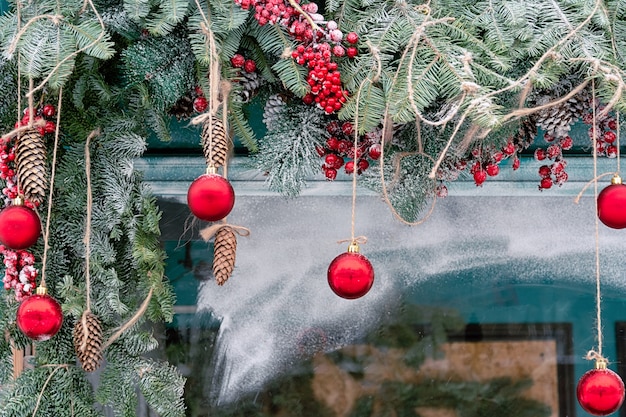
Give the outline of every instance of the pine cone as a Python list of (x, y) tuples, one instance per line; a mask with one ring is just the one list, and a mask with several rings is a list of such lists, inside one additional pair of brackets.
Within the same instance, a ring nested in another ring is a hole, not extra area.
[(212, 119), (212, 124), (208, 121), (204, 123), (202, 131), (202, 140), (203, 152), (208, 165), (212, 165), (216, 167), (224, 166), (227, 162), (229, 149), (229, 141), (222, 121), (218, 119)]
[(103, 357), (102, 350), (103, 338), (100, 320), (93, 313), (85, 311), (81, 319), (76, 322), (73, 332), (73, 341), (76, 354), (82, 365), (82, 368), (87, 372), (92, 372), (99, 368)]
[(231, 275), (235, 265), (236, 250), (237, 242), (235, 232), (229, 226), (224, 226), (218, 230), (215, 236), (214, 247), (213, 272), (218, 285), (222, 285), (228, 280)]
[(17, 179), (19, 185), (24, 195), (25, 199), (35, 204), (40, 204), (45, 200), (48, 183), (48, 179), (46, 161), (46, 148), (43, 137), (37, 129), (31, 129), (22, 134), (17, 142), (15, 154), (16, 155)]
[[(584, 89), (577, 94), (566, 101), (541, 111), (537, 113), (536, 118), (537, 126), (541, 127), (545, 132), (558, 138), (568, 135), (572, 125), (581, 117), (589, 105), (589, 95), (587, 90)], [(552, 96), (549, 92), (538, 100), (538, 104), (544, 104), (556, 99), (558, 96)]]
[(260, 87), (262, 83), (262, 79), (257, 72), (242, 72), (241, 81), (242, 89), (241, 94), (241, 98), (242, 102), (246, 103), (250, 101)]
[(272, 126), (275, 121), (278, 120), (286, 104), (283, 96), (279, 94), (274, 94), (269, 97), (264, 108), (263, 119), (264, 123), (268, 129), (272, 129)]
[(193, 103), (193, 97), (189, 94), (182, 97), (172, 106), (168, 112), (171, 115), (175, 116), (179, 121), (188, 119), (192, 116), (194, 112)]

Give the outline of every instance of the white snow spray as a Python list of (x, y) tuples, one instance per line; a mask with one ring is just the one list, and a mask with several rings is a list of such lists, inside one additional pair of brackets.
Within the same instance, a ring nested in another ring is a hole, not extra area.
[[(419, 227), (411, 228), (393, 219), (386, 205), (375, 196), (358, 197), (356, 219), (356, 234), (368, 236), (368, 243), (361, 246), (361, 251), (373, 264), (376, 277), (371, 291), (358, 300), (344, 300), (335, 295), (328, 286), (326, 274), (328, 266), (334, 257), (346, 251), (348, 245), (335, 243), (350, 236), (350, 197), (303, 196), (296, 199), (257, 197), (240, 197), (228, 221), (251, 228), (251, 237), (238, 239), (236, 268), (230, 280), (221, 288), (211, 281), (204, 284), (199, 293), (198, 309), (210, 311), (222, 320), (211, 364), (216, 371), (210, 394), (218, 404), (232, 402), (243, 394), (261, 390), (263, 386), (302, 358), (311, 348), (332, 351), (353, 342), (371, 330), (401, 297), (424, 282), (446, 273), (496, 264), (512, 265), (510, 260), (525, 259), (524, 268), (510, 268), (518, 279), (532, 282), (560, 270), (559, 276), (551, 276), (555, 281), (594, 280), (593, 262), (583, 262), (581, 254), (592, 256), (594, 248), (593, 198), (584, 198), (576, 205), (571, 197), (450, 197), (437, 203), (434, 215)], [(603, 246), (620, 247), (621, 235), (612, 230), (602, 232)], [(551, 264), (555, 259), (568, 260), (560, 269)], [(619, 276), (605, 270), (606, 282)], [(488, 275), (476, 279), (490, 280)]]

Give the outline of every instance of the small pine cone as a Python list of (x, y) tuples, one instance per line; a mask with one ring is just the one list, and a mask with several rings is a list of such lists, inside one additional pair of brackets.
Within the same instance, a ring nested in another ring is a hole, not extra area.
[(260, 87), (262, 83), (262, 79), (257, 72), (252, 72), (250, 73), (246, 72), (242, 72), (241, 83), (242, 87), (241, 96), (241, 100), (245, 103), (250, 101)]
[(229, 140), (222, 121), (218, 119), (211, 119), (212, 124), (208, 121), (204, 123), (202, 131), (202, 140), (203, 152), (208, 165), (212, 165), (217, 168), (225, 165), (227, 161), (230, 146), (229, 145)]
[(46, 147), (43, 137), (37, 129), (31, 129), (22, 134), (17, 142), (15, 154), (16, 154), (17, 180), (19, 185), (24, 195), (25, 199), (35, 204), (40, 204), (45, 200), (48, 183), (48, 179), (46, 161)]
[(189, 95), (185, 95), (178, 100), (170, 109), (168, 112), (169, 114), (175, 116), (179, 120), (184, 120), (188, 119), (192, 116), (194, 112), (193, 103), (193, 98)]
[(226, 226), (219, 229), (215, 235), (214, 248), (213, 271), (217, 284), (221, 286), (228, 280), (231, 275), (235, 265), (236, 250), (237, 242), (235, 233), (230, 227)]
[(279, 119), (281, 114), (284, 109), (286, 103), (282, 95), (278, 94), (274, 94), (269, 97), (264, 108), (263, 121), (267, 128), (271, 129), (274, 122)]
[(83, 369), (87, 372), (93, 372), (99, 368), (103, 357), (102, 350), (103, 338), (100, 320), (92, 313), (87, 311), (82, 314), (81, 319), (76, 322), (73, 332), (73, 341), (76, 354), (81, 363)]

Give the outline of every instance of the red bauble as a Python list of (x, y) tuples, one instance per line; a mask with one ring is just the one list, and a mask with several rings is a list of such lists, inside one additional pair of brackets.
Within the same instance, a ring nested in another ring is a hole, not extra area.
[(0, 213), (0, 242), (11, 249), (15, 250), (19, 250), (28, 248), (37, 242), (41, 232), (41, 223), (37, 214), (31, 209), (23, 205), (15, 204), (4, 208)]
[(576, 391), (578, 402), (585, 411), (596, 416), (606, 416), (614, 412), (620, 407), (623, 402), (625, 394), (625, 389), (623, 381), (618, 374), (609, 369), (604, 369), (600, 368), (587, 371), (579, 380)]
[(18, 308), (16, 319), (19, 329), (28, 337), (34, 340), (43, 341), (50, 339), (59, 331), (63, 321), (63, 316), (61, 307), (55, 299), (45, 293), (45, 288), (39, 287), (36, 294), (30, 296), (23, 301)]
[(358, 252), (358, 245), (356, 250), (351, 251), (352, 245), (351, 245), (348, 252), (341, 254), (334, 259), (329, 266), (327, 276), (329, 285), (335, 294), (346, 299), (355, 299), (364, 296), (372, 287), (374, 280), (374, 270), (369, 260), (363, 255)]
[(201, 220), (210, 221), (217, 221), (222, 219), (228, 215), (234, 206), (235, 198), (235, 194), (233, 188), (228, 180), (217, 174), (210, 173), (202, 175), (193, 181), (188, 191), (187, 200), (188, 205), (192, 213)]
[(599, 194), (597, 200), (597, 211), (599, 219), (607, 226), (616, 229), (621, 229), (626, 228), (626, 185), (622, 184), (620, 176), (617, 176), (612, 179), (612, 184), (603, 189)]

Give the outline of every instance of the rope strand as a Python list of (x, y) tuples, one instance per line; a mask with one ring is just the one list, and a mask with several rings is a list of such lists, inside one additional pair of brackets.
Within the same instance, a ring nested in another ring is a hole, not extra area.
[[(91, 247), (90, 243), (91, 239), (93, 200), (91, 177), (91, 166), (90, 145), (92, 139), (100, 135), (100, 130), (99, 128), (92, 131), (88, 136), (85, 143), (85, 166), (87, 195), (86, 208), (86, 220), (84, 240), (83, 240), (85, 247), (85, 275), (86, 297), (86, 308), (85, 313), (90, 311), (90, 305), (91, 301), (90, 294), (90, 265)], [(83, 320), (85, 320), (85, 314), (83, 314)]]
[[(596, 317), (597, 331), (598, 349), (597, 353), (599, 358), (603, 358), (602, 354), (603, 350), (603, 336), (602, 327), (601, 304), (600, 266), (599, 241), (599, 218), (596, 203), (595, 218), (595, 253), (596, 285)], [(597, 120), (595, 101), (592, 107), (592, 114), (593, 118), (592, 131), (593, 161), (593, 174), (596, 179), (597, 177), (597, 151), (596, 124)], [(597, 202), (598, 192), (598, 180), (594, 179), (594, 202)], [(595, 80), (592, 79), (592, 100), (595, 100)]]
[(57, 113), (55, 133), (52, 162), (51, 163), (51, 169), (47, 209), (47, 213), (44, 236), (44, 247), (42, 260), (41, 279), (41, 286), (45, 288), (45, 282), (47, 259), (49, 248), (50, 227), (51, 223), (55, 176), (56, 170), (57, 154), (60, 132), (61, 111), (62, 103), (63, 89), (62, 86), (59, 90), (59, 94), (57, 106)]

